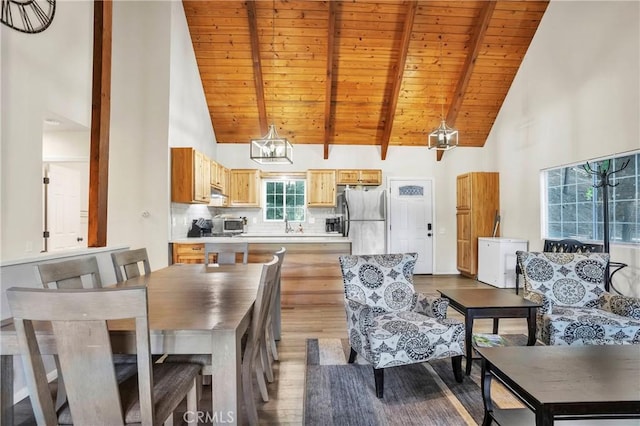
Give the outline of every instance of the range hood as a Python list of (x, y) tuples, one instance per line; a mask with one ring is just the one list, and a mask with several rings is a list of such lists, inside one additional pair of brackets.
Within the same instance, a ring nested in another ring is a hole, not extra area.
[(218, 189), (212, 187), (211, 189), (211, 193), (210, 195), (212, 199), (215, 198), (225, 198), (228, 196), (224, 194)]

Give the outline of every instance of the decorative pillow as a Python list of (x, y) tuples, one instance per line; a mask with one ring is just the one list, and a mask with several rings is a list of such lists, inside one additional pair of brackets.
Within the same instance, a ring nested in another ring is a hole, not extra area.
[(525, 290), (533, 290), (543, 294), (554, 304), (569, 306), (584, 306), (590, 302), (597, 301), (605, 291), (604, 286), (605, 269), (609, 259), (609, 253), (571, 253), (529, 252), (517, 251), (517, 260), (524, 276)]

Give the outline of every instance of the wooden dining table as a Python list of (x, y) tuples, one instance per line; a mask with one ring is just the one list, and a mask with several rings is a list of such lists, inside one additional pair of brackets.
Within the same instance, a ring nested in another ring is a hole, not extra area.
[[(175, 264), (143, 276), (127, 280), (117, 286), (146, 286), (148, 290), (149, 320), (151, 350), (153, 354), (212, 354), (212, 402), (213, 412), (208, 414), (229, 424), (240, 424), (242, 417), (240, 413), (242, 399), (241, 378), (241, 340), (250, 323), (252, 311), (258, 289), (263, 265), (255, 263), (212, 266), (180, 264)], [(12, 424), (13, 387), (12, 356), (20, 354), (15, 330), (9, 320), (0, 329), (0, 354), (2, 358), (2, 424)], [(135, 353), (134, 323), (129, 320), (109, 321), (113, 353)], [(56, 354), (55, 342), (47, 326), (43, 325), (37, 333), (43, 354)]]

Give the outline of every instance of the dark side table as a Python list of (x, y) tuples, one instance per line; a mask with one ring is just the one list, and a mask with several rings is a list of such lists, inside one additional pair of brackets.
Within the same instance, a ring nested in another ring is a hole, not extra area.
[(509, 291), (500, 289), (449, 289), (445, 290), (438, 290), (444, 298), (449, 299), (449, 305), (457, 311), (464, 315), (465, 321), (466, 376), (471, 373), (473, 348), (472, 342), (473, 319), (493, 319), (493, 333), (498, 334), (498, 322), (500, 318), (526, 318), (528, 327), (528, 346), (534, 346), (536, 339), (536, 318), (537, 308), (541, 306)]
[[(640, 345), (593, 345), (589, 346), (548, 346), (477, 348), (482, 360), (481, 386), (485, 411), (482, 426), (488, 426), (494, 423), (502, 425), (526, 425), (549, 426), (560, 420), (609, 419), (616, 420), (613, 424), (636, 425), (640, 423)], [(493, 405), (490, 392), (491, 384), (495, 380), (501, 382), (529, 408), (501, 409)], [(600, 422), (589, 422), (594, 425)]]

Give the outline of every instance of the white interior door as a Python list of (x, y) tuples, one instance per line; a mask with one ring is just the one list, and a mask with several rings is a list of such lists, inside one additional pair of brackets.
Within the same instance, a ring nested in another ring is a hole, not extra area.
[(401, 253), (414, 252), (418, 253), (418, 259), (415, 266), (414, 273), (419, 274), (433, 274), (433, 231), (435, 227), (433, 220), (432, 181), (428, 179), (420, 180), (413, 180), (390, 179), (390, 204), (389, 219), (390, 227), (389, 231), (390, 253)]
[(76, 170), (51, 163), (48, 167), (48, 173), (49, 183), (47, 189), (47, 225), (49, 233), (49, 239), (47, 245), (48, 251), (76, 248), (85, 244), (82, 240), (77, 239), (82, 236), (80, 224), (81, 220), (80, 194), (81, 182), (80, 173)]

